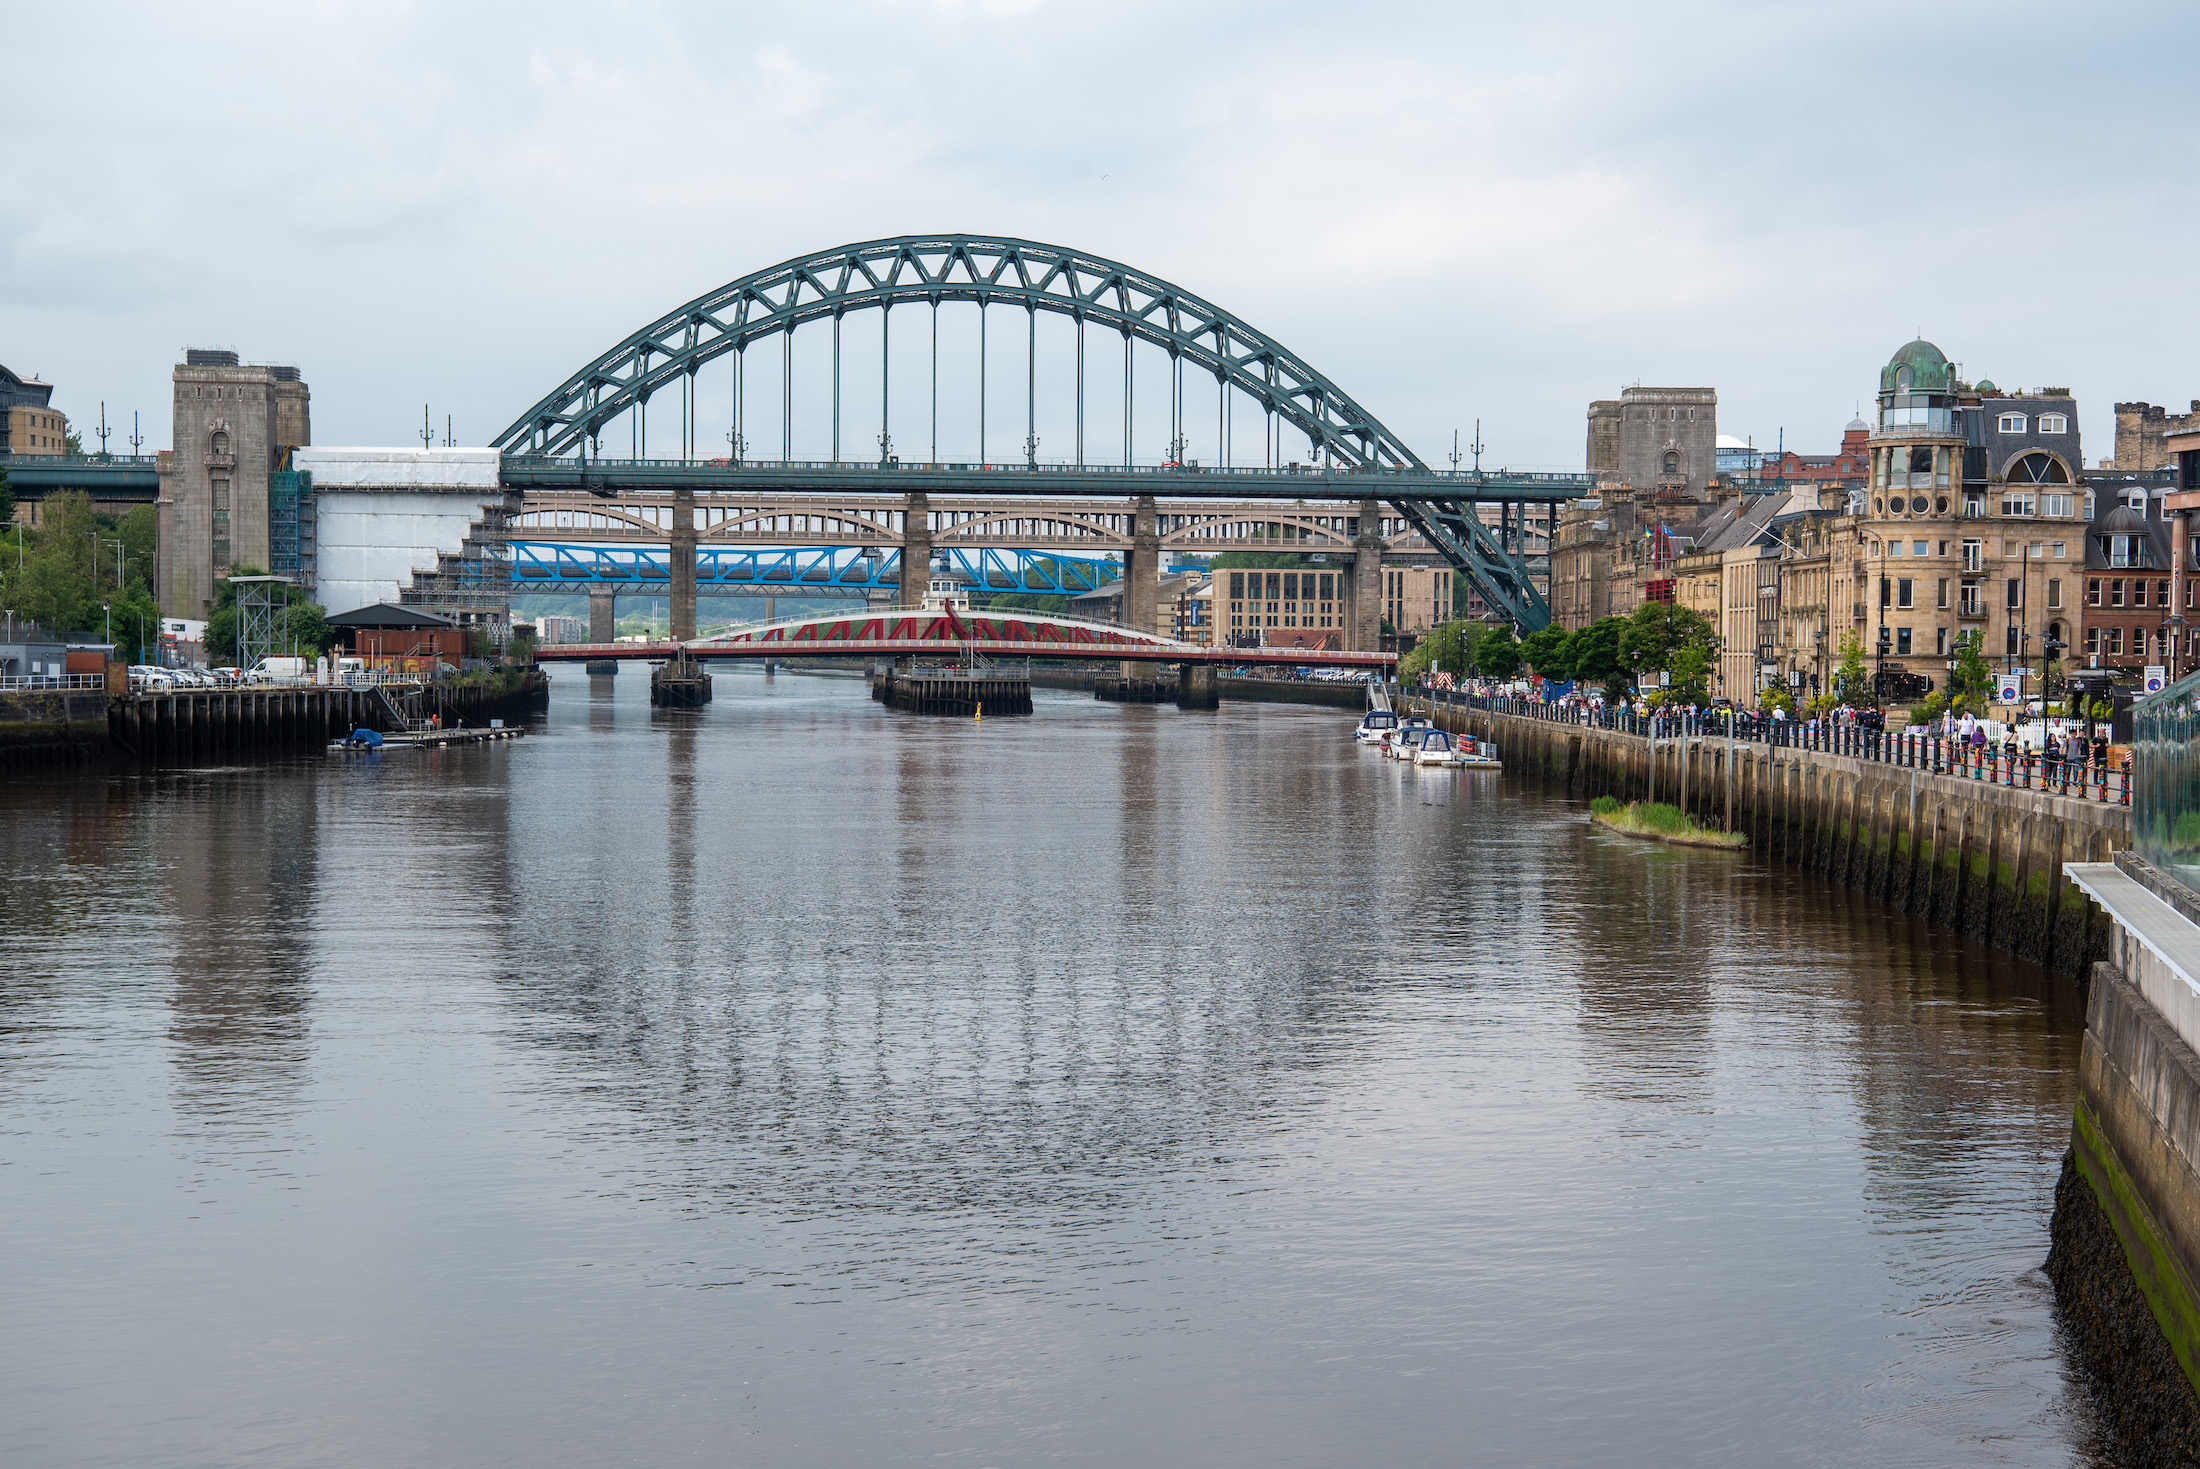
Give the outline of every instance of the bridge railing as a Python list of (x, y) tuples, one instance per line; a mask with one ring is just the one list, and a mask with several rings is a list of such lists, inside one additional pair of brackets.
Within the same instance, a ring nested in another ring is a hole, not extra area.
[(1433, 707), (1470, 708), (1547, 722), (1610, 730), (1660, 741), (1706, 739), (1826, 753), (1880, 764), (2108, 804), (2130, 805), (2132, 785), (2130, 756), (2110, 765), (2105, 744), (2094, 744), (2090, 754), (2056, 759), (2035, 751), (1969, 743), (1929, 729), (1885, 730), (1848, 719), (1775, 720), (1751, 714), (1695, 711), (1645, 716), (1601, 706), (1571, 705), (1507, 696), (1438, 690), (1417, 692), (1407, 696)]
[(917, 461), (896, 457), (886, 461), (856, 460), (621, 458), (542, 455), (519, 453), (503, 456), (507, 468), (543, 468), (579, 473), (652, 471), (827, 472), (911, 472), (1131, 478), (1196, 474), (1263, 480), (1343, 479), (1435, 481), (1459, 486), (1464, 491), (1481, 484), (1500, 488), (1518, 485), (1573, 488), (1593, 487), (1593, 476), (1555, 471), (1486, 471), (1306, 464), (1277, 467), (1204, 464), (1196, 461), (1119, 464), (1102, 463), (982, 461)]

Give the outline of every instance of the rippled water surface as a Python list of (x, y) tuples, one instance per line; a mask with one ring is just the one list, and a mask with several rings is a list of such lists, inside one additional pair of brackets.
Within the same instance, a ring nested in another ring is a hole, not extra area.
[(560, 676), (547, 728), (500, 748), (0, 787), (0, 1452), (6, 1465), (715, 1463), (769, 1465), (2070, 1464), (2091, 1433), (2040, 1269), (2083, 1016), (2039, 972), (1750, 856), (1653, 848), (1590, 830), (1580, 805), (1521, 779), (1407, 769), (1352, 749), (1343, 711), (1234, 704), (1211, 716), (1040, 693), (1035, 717), (974, 722), (890, 714), (849, 678), (722, 673), (707, 711), (653, 716), (636, 667), (614, 681)]

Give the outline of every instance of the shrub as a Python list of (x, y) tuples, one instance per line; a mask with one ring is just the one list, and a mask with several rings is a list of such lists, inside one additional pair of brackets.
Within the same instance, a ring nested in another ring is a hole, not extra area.
[(1678, 807), (1663, 803), (1643, 803), (1637, 805), (1633, 813), (1634, 823), (1644, 829), (1675, 835), (1686, 833), (1692, 824)]
[(1612, 795), (1603, 795), (1594, 799), (1591, 808), (1594, 814), (1602, 816), (1613, 816), (1622, 810), (1624, 804)]

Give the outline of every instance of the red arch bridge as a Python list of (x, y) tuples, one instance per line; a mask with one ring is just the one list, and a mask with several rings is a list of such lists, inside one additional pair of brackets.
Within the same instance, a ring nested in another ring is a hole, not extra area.
[(741, 628), (708, 639), (545, 645), (536, 650), (537, 661), (596, 661), (669, 658), (681, 652), (698, 659), (871, 658), (923, 657), (947, 661), (975, 658), (1098, 661), (1173, 664), (1347, 668), (1388, 673), (1397, 657), (1387, 652), (1276, 648), (1243, 649), (1184, 643), (1122, 627), (1045, 614), (919, 609), (895, 609), (779, 620)]

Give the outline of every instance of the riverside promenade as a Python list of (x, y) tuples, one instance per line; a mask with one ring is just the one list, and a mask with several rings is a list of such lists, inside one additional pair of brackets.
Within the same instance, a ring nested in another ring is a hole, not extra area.
[(1883, 734), (1856, 728), (1783, 728), (1771, 743), (1730, 736), (1708, 721), (1558, 709), (1537, 702), (1465, 695), (1450, 699), (1409, 696), (1400, 705), (1452, 731), (1497, 741), (1508, 770), (1535, 775), (1586, 799), (1601, 795), (1673, 803), (1707, 826), (1745, 832), (1753, 847), (2078, 980), (2110, 952), (2110, 926), (2099, 908), (2063, 871), (2065, 863), (2105, 863), (2132, 844), (2128, 772), (2074, 766), (2050, 771), (2036, 762), (1957, 758), (1949, 745), (1914, 732)]

